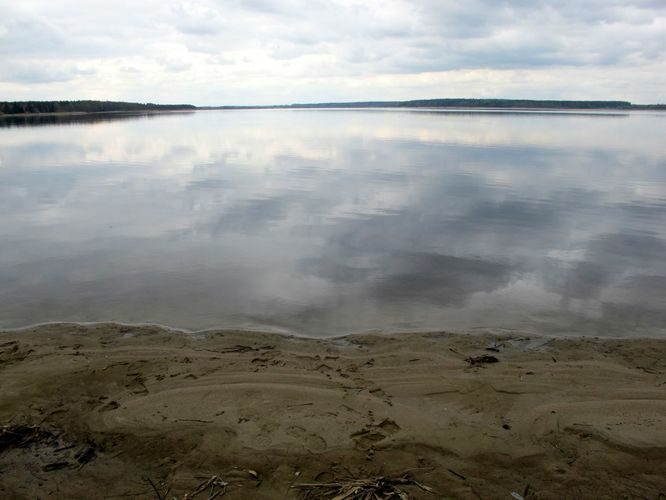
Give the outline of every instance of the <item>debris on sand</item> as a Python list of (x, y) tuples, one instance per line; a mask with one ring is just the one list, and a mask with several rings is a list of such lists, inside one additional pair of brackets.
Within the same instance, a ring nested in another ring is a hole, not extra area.
[[(226, 488), (229, 483), (224, 481), (217, 475), (214, 475), (199, 484), (192, 492), (184, 494), (182, 498), (184, 500), (189, 500), (203, 494), (202, 498), (206, 498), (208, 500), (212, 500), (226, 493)], [(158, 500), (170, 500), (171, 497), (174, 500), (178, 500), (178, 496), (173, 496), (169, 497), (170, 487), (163, 488), (164, 491), (160, 491), (160, 486), (164, 486), (163, 484), (157, 485), (149, 478), (147, 476), (145, 479), (149, 484)]]
[(32, 425), (10, 425), (0, 427), (0, 453), (11, 448), (23, 448), (35, 442), (46, 439), (50, 439), (54, 437), (51, 433), (42, 429), (38, 426)]
[(239, 353), (256, 352), (264, 350), (265, 351), (269, 351), (274, 349), (276, 345), (264, 345), (256, 347), (249, 346), (245, 345), (238, 344), (236, 345), (219, 350), (218, 352), (223, 353)]
[(505, 347), (505, 343), (492, 342), (494, 343), (492, 343), (485, 347), (485, 350), (499, 353), (501, 349)]
[(292, 487), (304, 490), (304, 499), (323, 500), (362, 500), (366, 499), (389, 500), (408, 500), (410, 495), (400, 487), (409, 486), (415, 486), (429, 493), (433, 493), (433, 489), (414, 480), (408, 473), (400, 477), (388, 477), (384, 476), (366, 479), (356, 479), (338, 482), (320, 483), (309, 483), (297, 484)]
[(26, 448), (30, 450), (30, 454), (37, 465), (45, 472), (57, 471), (66, 468), (76, 468), (80, 469), (97, 457), (98, 446), (92, 441), (78, 442), (72, 441), (62, 432), (55, 429), (47, 429), (37, 425), (14, 424), (10, 425), (0, 426), (0, 455), (9, 454), (14, 451)]
[(496, 363), (500, 360), (494, 356), (490, 355), (480, 355), (482, 356), (471, 357), (473, 356), (468, 357), (465, 361), (467, 361), (470, 366), (481, 364), (485, 364)]

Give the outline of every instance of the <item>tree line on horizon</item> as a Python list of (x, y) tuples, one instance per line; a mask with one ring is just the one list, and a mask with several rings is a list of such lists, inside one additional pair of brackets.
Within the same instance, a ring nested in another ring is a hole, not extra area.
[(79, 100), (77, 101), (12, 101), (0, 102), (0, 114), (26, 114), (49, 113), (93, 113), (108, 112), (131, 111), (159, 111), (192, 110), (196, 109), (196, 106), (185, 104), (168, 104), (170, 105), (147, 103), (136, 103), (109, 101)]
[(0, 115), (75, 113), (132, 112), (149, 111), (169, 111), (207, 109), (277, 109), (320, 108), (475, 108), (514, 109), (561, 109), (662, 110), (666, 110), (666, 104), (637, 105), (627, 101), (548, 100), (508, 99), (438, 98), (406, 101), (367, 101), (311, 103), (259, 106), (207, 106), (199, 107), (189, 104), (161, 104), (87, 100), (65, 101), (0, 101)]
[(293, 106), (306, 107), (328, 106), (333, 105), (344, 107), (350, 106), (377, 107), (468, 107), (491, 108), (564, 108), (587, 109), (629, 109), (633, 105), (627, 101), (584, 101), (562, 100), (539, 100), (517, 99), (498, 99), (448, 98), (440, 99), (430, 99), (403, 101), (376, 101), (349, 103), (302, 104)]
[(666, 104), (637, 105), (624, 101), (556, 100), (505, 99), (471, 98), (439, 98), (437, 99), (429, 99), (402, 101), (366, 101), (344, 102), (305, 103), (283, 105), (255, 106), (212, 106), (198, 109), (295, 109), (328, 108), (466, 108), (499, 109), (575, 109), (602, 110), (606, 109), (617, 110), (666, 110)]

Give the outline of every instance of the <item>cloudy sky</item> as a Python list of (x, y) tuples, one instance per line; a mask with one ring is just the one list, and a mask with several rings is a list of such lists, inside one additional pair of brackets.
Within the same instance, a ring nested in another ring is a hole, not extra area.
[(0, 0), (0, 100), (88, 98), (205, 105), (226, 104), (272, 104), (307, 102), (454, 97), (555, 98), (568, 99), (625, 99), (637, 103), (666, 102), (666, 1), (662, 0), (257, 0)]

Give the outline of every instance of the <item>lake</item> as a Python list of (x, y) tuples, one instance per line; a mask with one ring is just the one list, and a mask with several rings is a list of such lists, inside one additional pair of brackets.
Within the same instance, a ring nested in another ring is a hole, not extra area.
[(193, 330), (216, 327), (257, 328), (323, 337), (361, 331), (480, 330), (535, 332), (558, 335), (666, 336), (666, 113), (576, 113), (395, 110), (237, 110), (154, 115), (0, 119), (0, 328), (11, 328), (52, 321), (92, 321), (149, 322)]

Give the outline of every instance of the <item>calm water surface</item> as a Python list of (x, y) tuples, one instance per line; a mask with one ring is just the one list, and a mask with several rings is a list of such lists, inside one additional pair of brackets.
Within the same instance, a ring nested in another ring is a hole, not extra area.
[(0, 327), (18, 327), (52, 320), (154, 322), (192, 330), (220, 326), (268, 327), (312, 335), (328, 335), (373, 329), (396, 330), (503, 328), (559, 334), (614, 335), (666, 335), (666, 114), (578, 114), (320, 110), (216, 111), (119, 119), (49, 120), (36, 126), (25, 120), (0, 120)]

